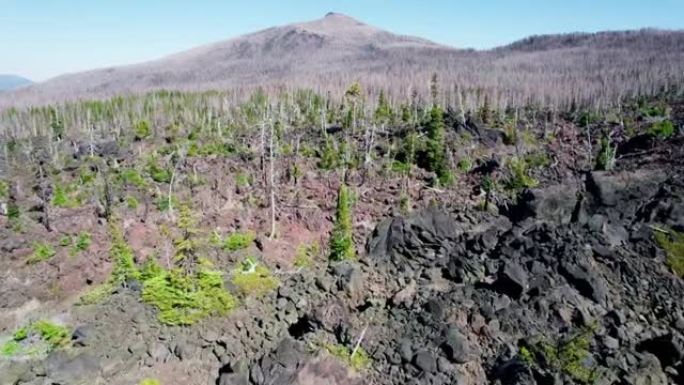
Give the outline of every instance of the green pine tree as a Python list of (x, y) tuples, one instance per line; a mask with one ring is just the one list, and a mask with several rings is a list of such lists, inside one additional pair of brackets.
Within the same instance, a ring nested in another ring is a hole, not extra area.
[(431, 110), (429, 119), (427, 123), (427, 153), (429, 170), (436, 173), (439, 185), (447, 185), (451, 183), (452, 177), (451, 173), (447, 164), (447, 160), (445, 154), (445, 125), (443, 119), (443, 112), (439, 106), (434, 106)]
[(351, 197), (347, 186), (343, 183), (339, 188), (335, 222), (331, 238), (331, 248), (330, 259), (334, 261), (350, 260), (355, 258), (355, 253), (353, 241), (352, 228)]

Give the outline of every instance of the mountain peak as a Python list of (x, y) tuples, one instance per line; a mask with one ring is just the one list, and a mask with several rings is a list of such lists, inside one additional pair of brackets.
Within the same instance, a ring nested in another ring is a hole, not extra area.
[(340, 18), (353, 19), (353, 18), (344, 14), (335, 12), (329, 12), (323, 17), (326, 18)]

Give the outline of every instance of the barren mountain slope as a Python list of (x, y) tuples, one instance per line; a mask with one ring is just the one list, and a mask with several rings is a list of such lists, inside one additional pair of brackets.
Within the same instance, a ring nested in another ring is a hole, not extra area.
[[(410, 95), (415, 90), (424, 95), (429, 91), (427, 85), (434, 72), (446, 88), (459, 87), (462, 92), (468, 92), (466, 103), (487, 94), (500, 108), (532, 102), (548, 105), (569, 105), (572, 101), (595, 102), (600, 93), (603, 104), (613, 102), (617, 97), (652, 92), (684, 80), (684, 34), (680, 31), (662, 31), (650, 30), (559, 35), (532, 37), (508, 46), (486, 51), (462, 50), (436, 44), (423, 39), (398, 35), (369, 26), (345, 15), (332, 13), (319, 20), (276, 27), (193, 49), (145, 63), (65, 75), (4, 95), (0, 95), (0, 107), (33, 105), (68, 100), (108, 97), (121, 94), (146, 92), (160, 89), (183, 90), (231, 89), (239, 96), (258, 87), (277, 92), (281, 87), (324, 89), (340, 95), (352, 81), (360, 81), (370, 90), (381, 88), (398, 97)], [(452, 97), (449, 91), (444, 98)]]

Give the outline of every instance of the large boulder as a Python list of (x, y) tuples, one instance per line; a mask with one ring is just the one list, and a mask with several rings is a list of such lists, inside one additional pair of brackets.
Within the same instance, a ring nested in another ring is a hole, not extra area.
[(541, 221), (557, 224), (567, 224), (571, 222), (578, 205), (578, 187), (569, 183), (543, 188), (530, 189), (523, 192), (518, 202), (518, 216), (522, 218), (531, 217)]

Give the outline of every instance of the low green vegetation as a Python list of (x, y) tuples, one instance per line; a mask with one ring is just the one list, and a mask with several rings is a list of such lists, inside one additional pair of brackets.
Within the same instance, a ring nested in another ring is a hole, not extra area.
[(43, 353), (47, 354), (52, 351), (58, 349), (68, 346), (71, 340), (71, 331), (68, 327), (45, 320), (40, 320), (31, 324), (22, 327), (16, 330), (13, 334), (12, 339), (0, 345), (0, 356), (10, 358), (26, 355), (31, 355)]
[(36, 242), (33, 247), (33, 253), (29, 257), (26, 262), (28, 264), (34, 264), (46, 261), (53, 257), (56, 253), (53, 247), (47, 243), (43, 242)]
[(462, 157), (458, 162), (456, 166), (459, 171), (464, 174), (466, 174), (471, 170), (473, 166), (472, 161), (469, 157)]
[(255, 241), (256, 235), (250, 231), (245, 232), (234, 232), (225, 237), (222, 242), (222, 248), (226, 251), (231, 251), (231, 252), (247, 248), (251, 244)]
[(680, 277), (684, 277), (684, 233), (679, 232), (669, 229), (671, 230), (658, 230), (654, 232), (654, 237), (658, 244), (666, 252), (666, 264)]
[(139, 202), (138, 201), (135, 197), (131, 196), (127, 196), (125, 199), (125, 203), (126, 207), (133, 210), (137, 208), (139, 206)]
[(54, 186), (53, 196), (51, 202), (54, 207), (65, 208), (75, 208), (81, 204), (75, 196), (76, 190), (75, 185), (69, 185), (65, 186), (61, 184), (57, 183)]
[(250, 296), (261, 297), (276, 289), (279, 285), (278, 279), (274, 277), (269, 269), (264, 265), (256, 261), (255, 257), (248, 257), (241, 263), (239, 268), (235, 269), (232, 273), (231, 282), (243, 295)]
[(101, 303), (105, 301), (111, 294), (115, 288), (111, 281), (110, 283), (109, 281), (93, 287), (81, 295), (78, 301), (78, 305), (93, 305)]
[(507, 163), (509, 175), (505, 185), (509, 190), (513, 190), (515, 191), (527, 188), (532, 188), (538, 186), (538, 181), (530, 175), (530, 168), (526, 160), (515, 157), (510, 159)]
[(109, 254), (114, 263), (114, 267), (110, 278), (112, 283), (118, 285), (124, 284), (129, 281), (139, 279), (140, 273), (136, 266), (134, 252), (126, 242), (117, 222), (116, 221), (112, 221), (109, 226), (111, 242), (111, 246)]
[(148, 161), (147, 170), (152, 180), (158, 183), (169, 183), (171, 180), (172, 174), (171, 170), (160, 166), (154, 157)]
[(125, 168), (120, 171), (119, 176), (119, 180), (124, 184), (134, 186), (140, 188), (144, 187), (146, 184), (144, 177), (141, 175), (139, 171), (133, 168)]
[(9, 196), (9, 184), (4, 180), (0, 180), (0, 199), (7, 199)]
[(135, 139), (138, 140), (143, 140), (151, 136), (151, 130), (149, 122), (145, 120), (143, 120), (134, 125), (134, 131)]
[(531, 366), (538, 366), (548, 370), (562, 373), (570, 377), (575, 381), (582, 384), (593, 384), (596, 380), (598, 376), (598, 369), (595, 364), (590, 360), (591, 356), (590, 349), (594, 331), (592, 327), (587, 327), (579, 332), (564, 339), (561, 339), (554, 343), (550, 343), (543, 340), (533, 344), (523, 345), (519, 347), (519, 356), (521, 360)]
[(161, 383), (159, 380), (151, 378), (146, 378), (148, 379), (144, 379), (138, 384), (141, 385), (161, 385)]
[(662, 121), (655, 123), (649, 128), (648, 132), (653, 135), (661, 139), (667, 139), (674, 135), (675, 130), (674, 126), (670, 120), (662, 120)]
[(616, 147), (611, 144), (610, 138), (605, 134), (600, 141), (600, 147), (598, 155), (596, 159), (595, 170), (609, 171), (613, 169), (615, 165), (616, 155)]
[(250, 186), (252, 182), (249, 174), (240, 172), (240, 173), (235, 174), (234, 178), (235, 182), (235, 184), (239, 187), (246, 187)]
[(314, 241), (314, 242), (308, 245), (304, 244), (299, 245), (296, 252), (293, 265), (298, 268), (305, 268), (311, 266), (315, 257), (319, 255), (320, 249), (318, 242)]
[(92, 242), (91, 233), (83, 231), (78, 234), (73, 248), (72, 253), (79, 253), (87, 250), (90, 246)]
[(179, 268), (165, 269), (152, 261), (146, 265), (141, 274), (143, 285), (142, 298), (144, 302), (153, 306), (158, 310), (158, 318), (161, 323), (169, 325), (191, 325), (206, 317), (224, 315), (237, 306), (237, 302), (231, 294), (225, 290), (223, 280), (223, 273), (212, 268), (211, 264), (205, 261), (199, 267), (195, 273), (188, 273)]
[(369, 368), (372, 366), (372, 359), (362, 347), (360, 347), (354, 352), (345, 346), (340, 344), (326, 344), (324, 347), (327, 352), (343, 362), (355, 371), (360, 372)]

